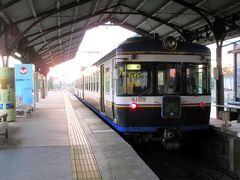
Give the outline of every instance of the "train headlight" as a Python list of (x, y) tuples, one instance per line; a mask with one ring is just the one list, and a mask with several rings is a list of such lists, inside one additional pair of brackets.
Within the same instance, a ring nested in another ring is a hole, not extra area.
[(137, 105), (134, 101), (133, 103), (131, 103), (129, 107), (132, 109), (130, 110), (136, 110), (137, 109)]
[(170, 37), (166, 37), (165, 40), (164, 38), (162, 42), (165, 49), (171, 50), (175, 50), (177, 47), (177, 41), (174, 37), (168, 36)]
[(199, 104), (201, 108), (205, 108), (206, 107), (206, 103), (204, 102), (200, 102), (200, 104)]

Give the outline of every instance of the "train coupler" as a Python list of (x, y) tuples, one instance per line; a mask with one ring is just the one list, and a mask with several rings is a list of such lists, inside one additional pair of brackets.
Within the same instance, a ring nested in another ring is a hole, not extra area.
[(182, 138), (182, 134), (180, 129), (173, 128), (175, 129), (165, 129), (164, 132), (162, 140), (162, 143), (163, 147), (167, 150), (178, 150), (180, 147)]

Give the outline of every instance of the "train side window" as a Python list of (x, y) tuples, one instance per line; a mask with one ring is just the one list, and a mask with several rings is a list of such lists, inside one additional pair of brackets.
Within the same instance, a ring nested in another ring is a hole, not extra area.
[(87, 90), (87, 76), (83, 77), (85, 78), (85, 82), (84, 80), (85, 83), (85, 87), (84, 85), (86, 92)]
[(89, 92), (91, 89), (91, 77), (90, 79), (91, 75), (89, 73), (88, 78), (88, 88)]
[(92, 73), (91, 78), (91, 90), (93, 93), (94, 89), (94, 73)]
[(89, 74), (87, 78), (88, 80), (88, 91), (90, 91), (90, 76)]
[(94, 87), (95, 83), (95, 71), (92, 75), (92, 90), (94, 93), (95, 89), (95, 85)]
[(89, 89), (90, 86), (89, 85), (90, 80), (89, 82), (89, 74), (87, 77), (87, 89), (89, 92), (90, 87)]
[(97, 78), (96, 82), (97, 80), (96, 85), (96, 91), (99, 92), (99, 87), (100, 75), (100, 71), (97, 71), (97, 77), (95, 78)]
[(95, 75), (94, 88), (95, 90), (93, 91), (97, 92), (97, 72), (96, 70)]
[(105, 71), (105, 79), (104, 77), (105, 81), (105, 91), (106, 93), (110, 93), (110, 68), (106, 68)]
[(89, 76), (89, 86), (90, 86), (89, 90), (92, 91), (92, 72)]
[(92, 91), (95, 92), (95, 71), (92, 76)]

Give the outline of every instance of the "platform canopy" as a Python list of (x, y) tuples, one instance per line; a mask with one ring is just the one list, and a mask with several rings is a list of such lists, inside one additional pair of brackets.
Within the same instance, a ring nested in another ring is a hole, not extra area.
[(173, 36), (181, 40), (194, 42), (202, 44), (209, 44), (221, 39), (235, 37), (240, 35), (240, 0), (1, 0), (1, 11), (0, 15), (1, 19), (0, 30), (5, 36), (1, 38), (2, 41), (1, 46), (1, 54), (14, 54), (16, 51), (22, 54), (21, 62), (30, 63), (44, 67), (46, 73), (50, 67), (74, 58), (86, 31), (94, 27), (108, 23), (121, 26), (144, 36), (152, 36), (162, 38), (169, 36)]

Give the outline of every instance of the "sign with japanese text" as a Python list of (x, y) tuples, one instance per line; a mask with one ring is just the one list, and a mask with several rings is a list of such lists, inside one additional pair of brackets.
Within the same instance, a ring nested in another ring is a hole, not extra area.
[(16, 64), (15, 67), (15, 74), (16, 92), (16, 99), (17, 105), (24, 104), (26, 104), (34, 106), (34, 65), (30, 64)]

